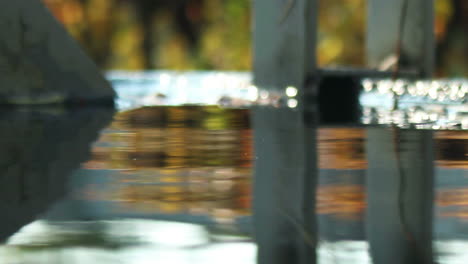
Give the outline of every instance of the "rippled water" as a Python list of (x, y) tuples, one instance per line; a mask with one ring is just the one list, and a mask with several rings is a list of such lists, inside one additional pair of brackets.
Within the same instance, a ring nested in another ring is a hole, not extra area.
[[(157, 102), (141, 103), (135, 90), (121, 91), (121, 110), (116, 113), (106, 109), (68, 110), (57, 108), (42, 110), (8, 110), (1, 115), (2, 173), (0, 177), (0, 209), (5, 213), (0, 222), (0, 263), (256, 263), (257, 246), (253, 237), (258, 224), (253, 225), (253, 166), (257, 158), (253, 142), (255, 132), (252, 126), (252, 111), (247, 108), (225, 108), (203, 105), (172, 105), (148, 106)], [(317, 133), (319, 178), (317, 191), (318, 247), (317, 251), (319, 263), (372, 263), (372, 254), (381, 254), (374, 247), (385, 247), (385, 237), (375, 236), (383, 227), (401, 231), (414, 215), (410, 212), (401, 213), (397, 195), (410, 195), (410, 191), (399, 193), (404, 183), (406, 190), (415, 187), (411, 181), (413, 168), (422, 168), (433, 180), (425, 206), (432, 211), (427, 217), (434, 248), (434, 259), (440, 263), (466, 263), (468, 259), (464, 249), (468, 240), (468, 132), (461, 130), (397, 130), (391, 127), (355, 126), (320, 127)], [(406, 174), (392, 172), (392, 162), (400, 163)], [(380, 217), (382, 204), (388, 207), (388, 223)], [(249, 96), (247, 81), (244, 95)], [(142, 94), (149, 91), (140, 87)], [(396, 149), (392, 140), (399, 142)], [(406, 200), (410, 209), (412, 201)], [(281, 196), (281, 184), (277, 196)]]

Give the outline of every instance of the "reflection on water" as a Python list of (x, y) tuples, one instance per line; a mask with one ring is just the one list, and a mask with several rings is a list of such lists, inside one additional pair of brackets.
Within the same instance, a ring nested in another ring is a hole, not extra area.
[[(199, 225), (173, 222), (149, 220), (125, 219), (127, 220), (72, 222), (51, 222), (37, 221), (24, 228), (21, 232), (10, 239), (8, 246), (0, 248), (0, 252), (2, 263), (152, 263), (156, 262), (161, 263), (251, 263), (255, 255), (255, 247), (251, 244), (239, 239), (225, 238), (211, 234), (206, 229)], [(226, 259), (227, 255), (231, 256), (235, 252), (232, 258)]]
[(114, 187), (105, 199), (116, 202), (116, 209), (128, 214), (133, 212), (145, 214), (188, 215), (203, 216), (218, 223), (233, 223), (240, 218), (250, 214), (250, 193), (252, 160), (251, 131), (249, 127), (249, 119), (247, 110), (237, 109), (222, 109), (218, 107), (204, 107), (182, 106), (180, 107), (148, 107), (120, 113), (115, 116), (114, 121), (103, 133), (100, 140), (93, 149), (93, 158), (84, 165), (91, 169), (103, 168), (118, 170), (119, 174), (115, 176), (111, 183)]
[[(135, 109), (118, 113), (110, 124), (101, 131), (97, 141), (88, 147), (109, 119), (109, 112), (66, 113), (57, 115), (16, 112), (2, 115), (0, 123), (2, 134), (0, 138), (3, 150), (0, 203), (7, 217), (2, 219), (0, 233), (6, 242), (0, 248), (0, 260), (4, 263), (155, 263), (255, 263), (256, 249), (252, 236), (251, 213), (252, 166), (255, 159), (250, 124), (250, 112), (246, 109), (225, 109), (214, 106), (161, 106)], [(318, 251), (319, 263), (371, 263), (368, 224), (369, 195), (367, 190), (370, 177), (381, 177), (370, 172), (377, 157), (369, 157), (369, 142), (379, 135), (391, 132), (391, 128), (347, 127), (326, 127), (318, 130), (319, 184), (317, 195), (317, 211), (320, 241)], [(434, 168), (435, 190), (433, 233), (437, 258), (442, 263), (464, 262), (467, 257), (459, 248), (468, 240), (467, 224), (468, 214), (468, 133), (460, 131), (436, 131), (431, 135), (435, 148)], [(408, 144), (418, 139), (419, 134), (402, 131), (398, 138), (403, 147), (412, 148)], [(402, 158), (410, 151), (420, 151), (400, 148)], [(400, 161), (403, 166), (411, 167), (407, 161)], [(380, 160), (383, 165), (392, 161)]]
[[(156, 260), (163, 263), (254, 263), (256, 248), (250, 237), (251, 229), (249, 222), (251, 193), (252, 141), (247, 110), (222, 109), (218, 107), (184, 107), (144, 108), (116, 114), (112, 123), (102, 130), (98, 139), (97, 131), (105, 126), (87, 127), (86, 122), (70, 118), (69, 122), (76, 124), (57, 138), (65, 137), (70, 141), (52, 144), (45, 140), (36, 150), (44, 152), (49, 148), (62, 150), (63, 159), (56, 161), (57, 154), (44, 159), (77, 168), (82, 161), (81, 169), (62, 173), (57, 189), (69, 194), (64, 199), (51, 201), (31, 213), (31, 217), (17, 225), (27, 225), (8, 238), (16, 229), (5, 235), (6, 244), (0, 248), (0, 263), (152, 263)], [(19, 138), (13, 133), (7, 138), (16, 138), (15, 147), (27, 146), (29, 134)], [(77, 133), (94, 135), (87, 143), (75, 137)], [(39, 128), (47, 126), (49, 115), (37, 120)], [(39, 153), (24, 154), (30, 158), (29, 162), (34, 163)], [(21, 218), (20, 213), (10, 212), (11, 218)], [(60, 122), (55, 122), (55, 128), (60, 132)], [(70, 157), (82, 152), (87, 156)], [(47, 172), (36, 180), (45, 180)], [(101, 118), (95, 113), (90, 113), (90, 117)], [(1, 220), (3, 230), (8, 222)], [(37, 141), (53, 137), (49, 134)], [(25, 121), (25, 127), (35, 125)], [(59, 116), (59, 120), (66, 120), (66, 116)], [(99, 139), (90, 147), (91, 140)], [(15, 175), (18, 181), (22, 175)]]
[(99, 132), (111, 119), (114, 111), (110, 109), (89, 109), (77, 111), (54, 108), (36, 110), (24, 109), (8, 110), (4, 109), (0, 115), (0, 153), (1, 159), (0, 172), (0, 210), (4, 213), (0, 222), (2, 226), (0, 230), (0, 241), (4, 241), (21, 227), (31, 221), (52, 203), (65, 195), (65, 188), (67, 181), (65, 176), (80, 166), (80, 163), (86, 161), (89, 157), (89, 146), (97, 137)]

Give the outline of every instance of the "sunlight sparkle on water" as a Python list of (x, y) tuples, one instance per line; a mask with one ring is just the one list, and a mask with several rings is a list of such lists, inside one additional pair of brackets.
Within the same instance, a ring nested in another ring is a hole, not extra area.
[(287, 103), (289, 108), (296, 108), (298, 104), (298, 101), (295, 99), (289, 99)]
[(292, 86), (288, 86), (285, 91), (287, 96), (290, 97), (295, 97), (298, 93), (298, 92), (297, 88), (296, 88)]

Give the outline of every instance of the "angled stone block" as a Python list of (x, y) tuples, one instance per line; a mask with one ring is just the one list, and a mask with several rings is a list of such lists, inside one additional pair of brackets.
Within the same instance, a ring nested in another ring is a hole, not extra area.
[(65, 102), (113, 101), (115, 93), (98, 69), (66, 31), (53, 17), (40, 0), (21, 0), (13, 1), (1, 0), (0, 18), (0, 104), (43, 104)]

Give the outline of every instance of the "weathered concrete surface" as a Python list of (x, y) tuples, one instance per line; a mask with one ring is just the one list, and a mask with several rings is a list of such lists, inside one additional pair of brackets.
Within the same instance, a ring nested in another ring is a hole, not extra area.
[(374, 263), (379, 264), (402, 263), (421, 264), (434, 263), (433, 258), (432, 244), (434, 187), (434, 153), (433, 132), (426, 130), (393, 130), (382, 128), (369, 128), (366, 149), (369, 162), (367, 176), (367, 206), (366, 226), (367, 236), (370, 246), (370, 254)]
[(280, 264), (293, 263), (300, 264), (304, 263), (311, 264), (316, 263), (316, 253), (315, 249), (317, 240), (315, 209), (315, 195), (317, 176), (315, 140), (317, 131), (303, 122), (302, 112), (290, 109), (254, 108), (253, 115), (254, 146), (255, 154), (253, 216), (254, 233), (258, 248), (257, 263), (262, 264)]
[(81, 162), (88, 160), (90, 153), (90, 144), (97, 139), (99, 130), (103, 128), (111, 121), (114, 110), (109, 108), (94, 108), (88, 107), (84, 109), (71, 111), (55, 109), (37, 111), (33, 110), (9, 110), (0, 112), (0, 215), (0, 242), (5, 240), (20, 228), (37, 218), (39, 214), (44, 212), (51, 204), (66, 194), (68, 179), (68, 175), (80, 166)]
[[(398, 43), (401, 41), (401, 70), (417, 70), (422, 76), (427, 77), (431, 75), (433, 71), (435, 51), (433, 23), (434, 11), (434, 0), (371, 0), (368, 2), (367, 39), (367, 60), (370, 67), (377, 67), (390, 58), (396, 56)], [(407, 1), (407, 7), (404, 8), (405, 1)]]
[(64, 101), (78, 102), (103, 100), (112, 102), (115, 94), (109, 83), (104, 78), (97, 67), (86, 55), (60, 24), (56, 21), (40, 0), (1, 0), (0, 18), (0, 103), (27, 104), (33, 104), (54, 103)]
[(254, 59), (253, 63), (254, 83), (261, 89), (284, 93), (286, 86), (294, 86), (297, 90), (297, 95), (294, 99), (298, 106), (293, 109), (282, 107), (256, 107), (252, 110), (254, 133), (255, 164), (254, 177), (253, 221), (258, 249), (257, 260), (259, 264), (305, 263), (310, 264), (316, 263), (316, 247), (317, 239), (315, 209), (315, 196), (317, 176), (316, 149), (316, 103), (314, 97), (316, 87), (307, 80), (316, 70), (315, 49), (317, 0), (254, 0), (253, 5), (254, 14), (253, 33), (253, 43)]
[(253, 30), (253, 44), (254, 58), (253, 62), (254, 80), (255, 84), (263, 88), (276, 90), (283, 89), (287, 86), (294, 86), (301, 89), (307, 77), (311, 75), (316, 69), (315, 46), (316, 48), (316, 36), (317, 0), (255, 0), (253, 3), (254, 17)]

